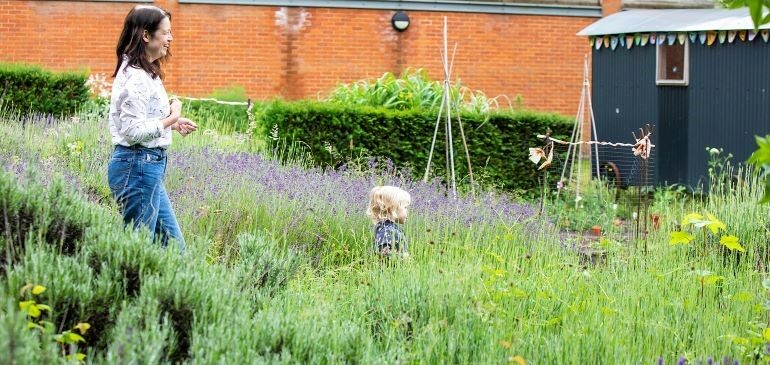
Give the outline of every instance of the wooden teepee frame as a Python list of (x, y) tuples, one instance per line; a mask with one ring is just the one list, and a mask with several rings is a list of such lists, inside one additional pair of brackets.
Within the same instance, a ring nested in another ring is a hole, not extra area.
[[(442, 113), (445, 118), (446, 151), (447, 171), (453, 197), (457, 197), (454, 155), (452, 125), (451, 121), (452, 97), (450, 83), (451, 74), (457, 47), (456, 42), (453, 51), (451, 64), (448, 58), (448, 34), (447, 18), (444, 16), (443, 31), (443, 50), (441, 54), (444, 75), (442, 100), (440, 106), (435, 127), (428, 160), (424, 176), (423, 181), (427, 181), (429, 175), (432, 158), (439, 126), (442, 119)], [(474, 189), (475, 184), (472, 171), (469, 152), (463, 128), (459, 109), (456, 113), (468, 165), (468, 169), (471, 182), (472, 193), (476, 193)]]

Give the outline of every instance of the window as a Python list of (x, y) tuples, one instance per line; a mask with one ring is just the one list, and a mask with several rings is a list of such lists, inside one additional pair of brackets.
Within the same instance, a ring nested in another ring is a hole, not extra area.
[(657, 67), (656, 80), (656, 85), (672, 85), (687, 86), (689, 79), (689, 44), (686, 40), (683, 45), (676, 42), (672, 45), (665, 43), (657, 46), (656, 67)]

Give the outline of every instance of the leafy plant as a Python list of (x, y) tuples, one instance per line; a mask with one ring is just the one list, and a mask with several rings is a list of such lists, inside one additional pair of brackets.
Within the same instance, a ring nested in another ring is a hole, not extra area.
[[(727, 229), (726, 225), (716, 217), (708, 212), (705, 217), (698, 213), (690, 213), (685, 216), (681, 223), (682, 227), (690, 227), (695, 230), (700, 230), (702, 234), (704, 246), (710, 240), (716, 239), (717, 235), (719, 238), (718, 243), (731, 251), (736, 251), (745, 252), (745, 248), (740, 243), (738, 237), (728, 234), (724, 234)], [(696, 237), (693, 233), (684, 230), (680, 231), (674, 231), (670, 233), (669, 244), (672, 245), (680, 244), (687, 245), (691, 243)]]
[[(19, 309), (26, 313), (28, 320), (27, 327), (30, 329), (38, 329), (42, 334), (49, 335), (54, 334), (56, 327), (52, 322), (42, 319), (45, 312), (51, 313), (51, 307), (45, 304), (37, 302), (37, 297), (47, 290), (43, 285), (28, 284), (20, 289), (20, 295), (23, 299), (28, 292), (33, 297), (31, 299), (19, 301)], [(86, 341), (81, 335), (85, 334), (90, 327), (90, 324), (81, 322), (77, 324), (71, 329), (62, 332), (53, 336), (54, 340), (60, 344), (62, 355), (69, 361), (75, 360), (79, 363), (84, 363), (86, 355), (75, 350), (77, 344)]]
[(756, 136), (756, 142), (759, 147), (755, 152), (753, 152), (748, 161), (750, 163), (757, 167), (764, 179), (765, 185), (764, 194), (759, 203), (770, 203), (770, 134), (765, 137)]
[(770, 0), (720, 0), (720, 3), (727, 8), (737, 8), (748, 7), (755, 28), (757, 28), (761, 25), (770, 22), (770, 13), (763, 14), (766, 8), (770, 11)]

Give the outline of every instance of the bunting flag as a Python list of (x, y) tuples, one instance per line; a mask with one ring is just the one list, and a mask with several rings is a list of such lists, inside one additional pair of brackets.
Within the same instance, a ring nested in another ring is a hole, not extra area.
[(594, 46), (595, 42), (595, 37), (589, 37), (589, 44), (592, 48)]
[(747, 32), (746, 30), (742, 30), (738, 32), (738, 36), (741, 41), (744, 42), (746, 41), (747, 36)]
[(619, 45), (620, 43), (621, 48), (624, 48), (626, 43), (625, 40), (625, 36), (621, 34), (621, 35), (618, 36), (619, 40)]
[(641, 46), (646, 46), (646, 45), (650, 39), (651, 35), (649, 34), (643, 34), (639, 37), (641, 38), (640, 43)]
[(689, 37), (690, 43), (696, 43), (697, 35), (697, 33), (695, 32), (689, 32)]
[(760, 31), (761, 36), (763, 39), (765, 43), (767, 43), (769, 38), (770, 38), (770, 30), (766, 29), (764, 29)]
[(721, 44), (723, 44), (726, 39), (727, 34), (726, 31), (722, 30), (718, 32), (718, 37), (720, 45)]
[(603, 43), (603, 37), (599, 36), (595, 38), (597, 39), (596, 40), (594, 46), (595, 49), (598, 50), (600, 49)]
[(664, 44), (664, 43), (666, 40), (666, 35), (664, 34), (660, 34), (659, 32), (657, 39), (657, 44), (660, 45)]
[(603, 44), (604, 48), (609, 48), (610, 44), (610, 38), (609, 36), (605, 36), (603, 40)]
[(729, 43), (733, 43), (737, 35), (737, 31), (733, 30), (729, 30), (731, 31), (728, 31), (728, 38), (727, 38)]
[(751, 42), (754, 40), (757, 34), (757, 32), (753, 30), (750, 30), (748, 33), (748, 41)]
[(635, 46), (639, 46), (641, 43), (641, 37), (639, 33), (636, 33), (634, 36), (634, 44)]
[(657, 42), (657, 35), (654, 33), (650, 33), (649, 37), (649, 41), (651, 45), (655, 45)]
[(667, 43), (669, 46), (674, 44), (676, 40), (677, 36), (676, 34), (670, 33), (667, 36)]
[(684, 33), (680, 33), (676, 35), (680, 45), (683, 45), (685, 42), (687, 38), (687, 35)]
[(614, 51), (616, 48), (618, 44), (618, 37), (616, 36), (612, 36), (611, 39), (611, 49)]
[(717, 33), (714, 31), (709, 31), (707, 34), (707, 45), (710, 46), (714, 43), (717, 37)]
[(632, 35), (626, 35), (626, 47), (627, 49), (631, 49), (633, 44), (634, 44), (634, 36)]
[(707, 36), (706, 32), (701, 31), (700, 33), (699, 31), (699, 39), (701, 44), (705, 44), (706, 42)]

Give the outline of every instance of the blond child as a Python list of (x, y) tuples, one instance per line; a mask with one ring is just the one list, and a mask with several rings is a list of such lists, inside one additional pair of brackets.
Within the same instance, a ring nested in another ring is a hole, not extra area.
[(370, 192), (369, 197), (370, 202), (366, 214), (374, 222), (374, 248), (376, 252), (384, 256), (390, 256), (393, 252), (398, 253), (404, 256), (408, 256), (408, 246), (402, 230), (398, 225), (405, 223), (408, 213), (407, 208), (411, 203), (411, 197), (409, 193), (395, 186), (376, 186)]

